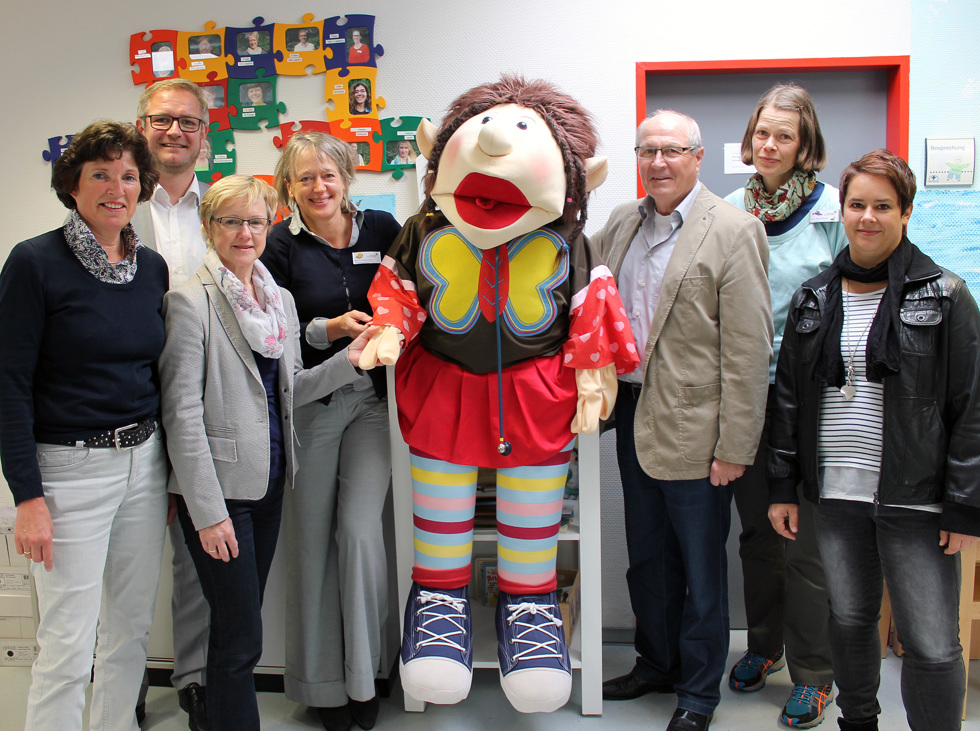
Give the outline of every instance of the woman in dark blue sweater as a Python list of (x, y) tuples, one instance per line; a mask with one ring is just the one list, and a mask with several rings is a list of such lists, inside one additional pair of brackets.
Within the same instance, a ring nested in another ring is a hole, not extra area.
[(146, 657), (146, 638), (152, 619), (167, 511), (166, 460), (159, 423), (160, 399), (156, 361), (165, 341), (161, 304), (168, 287), (168, 267), (160, 255), (142, 246), (129, 223), (139, 202), (149, 199), (157, 179), (145, 139), (132, 125), (98, 121), (79, 133), (54, 167), (51, 186), (71, 212), (65, 226), (19, 244), (12, 250), (0, 274), (0, 325), (6, 336), (0, 355), (0, 459), (17, 507), (15, 542), (18, 552), (28, 558), (37, 588), (40, 618), (37, 636), (40, 653), (33, 667), (25, 729), (80, 729), (94, 650), (96, 655), (90, 729), (131, 728)]

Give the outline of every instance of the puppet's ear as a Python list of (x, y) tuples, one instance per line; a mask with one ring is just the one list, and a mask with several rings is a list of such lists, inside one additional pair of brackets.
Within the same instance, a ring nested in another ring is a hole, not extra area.
[(438, 134), (438, 130), (434, 124), (427, 119), (423, 118), (417, 130), (416, 142), (423, 156), (428, 159), (433, 148)]
[(605, 181), (608, 174), (608, 161), (606, 157), (594, 157), (588, 159), (585, 164), (587, 179), (587, 191), (591, 191), (599, 187)]

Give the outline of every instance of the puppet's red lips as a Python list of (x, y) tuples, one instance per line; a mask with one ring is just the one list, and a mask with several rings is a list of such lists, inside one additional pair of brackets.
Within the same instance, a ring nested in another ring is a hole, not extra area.
[(458, 214), (468, 224), (480, 229), (500, 229), (511, 225), (523, 216), (531, 206), (519, 188), (508, 181), (478, 173), (471, 173), (465, 177), (454, 193), (454, 197)]

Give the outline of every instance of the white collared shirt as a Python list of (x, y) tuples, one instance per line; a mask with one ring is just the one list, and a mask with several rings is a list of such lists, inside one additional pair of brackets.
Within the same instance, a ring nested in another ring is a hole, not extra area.
[(157, 252), (166, 260), (170, 273), (170, 285), (172, 289), (180, 286), (196, 273), (203, 263), (206, 247), (201, 226), (199, 211), (201, 197), (199, 184), (195, 175), (183, 196), (173, 206), (166, 190), (158, 184), (148, 202), (152, 219)]
[[(620, 294), (629, 319), (638, 350), (644, 352), (661, 293), (665, 271), (681, 228), (701, 188), (699, 180), (688, 194), (669, 215), (662, 215), (656, 212), (654, 199), (648, 196), (638, 203), (642, 221), (622, 263), (618, 285)], [(632, 373), (620, 376), (621, 380), (640, 385), (643, 380), (643, 359)]]

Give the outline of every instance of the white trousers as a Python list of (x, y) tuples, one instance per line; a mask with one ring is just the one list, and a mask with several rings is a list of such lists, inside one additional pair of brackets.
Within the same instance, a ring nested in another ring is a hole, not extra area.
[(146, 661), (147, 633), (151, 625), (161, 562), (167, 507), (167, 465), (161, 429), (157, 430), (145, 443), (127, 450), (81, 448), (39, 444), (38, 456), (46, 502), (53, 524), (53, 570), (47, 573), (43, 564), (30, 564), (37, 588), (40, 617), (37, 637), (40, 653), (32, 668), (32, 682), (28, 700), (25, 731), (73, 731), (82, 729), (82, 717), (94, 650), (96, 655), (89, 731), (137, 731), (135, 708)]

